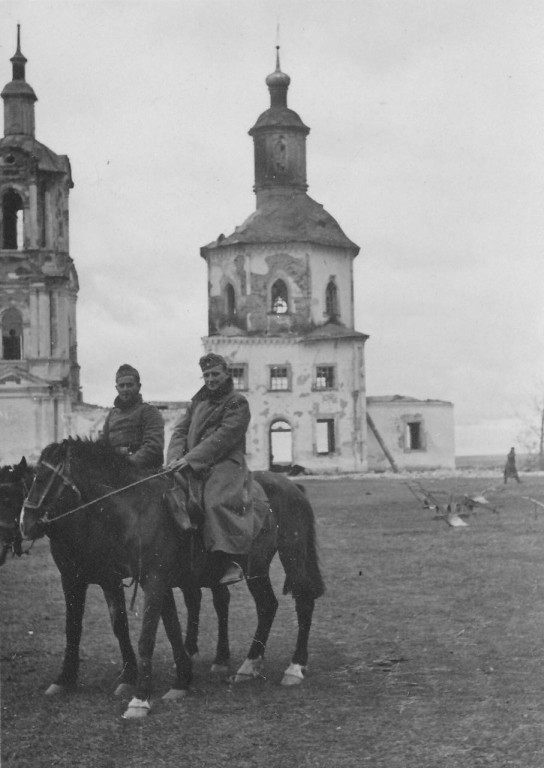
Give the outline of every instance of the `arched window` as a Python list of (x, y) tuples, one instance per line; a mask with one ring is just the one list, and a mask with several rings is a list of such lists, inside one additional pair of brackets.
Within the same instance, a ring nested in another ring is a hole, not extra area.
[(225, 289), (225, 294), (226, 312), (228, 320), (235, 320), (237, 313), (235, 292), (232, 284), (228, 283)]
[(15, 190), (11, 189), (2, 196), (3, 227), (2, 248), (6, 249), (19, 250), (23, 248), (23, 202), (21, 197)]
[(293, 463), (292, 428), (288, 422), (281, 420), (276, 420), (271, 424), (269, 433), (270, 441), (270, 469), (274, 471), (287, 471)]
[(288, 311), (288, 296), (287, 287), (284, 281), (280, 279), (277, 279), (272, 286), (271, 295), (271, 308), (273, 313), (278, 314), (286, 314)]
[(331, 320), (338, 318), (338, 309), (337, 288), (335, 282), (332, 280), (330, 280), (326, 287), (325, 298), (325, 303), (326, 313)]
[(22, 326), (23, 326), (21, 313), (16, 308), (10, 308), (3, 313), (2, 320), (2, 356), (4, 360), (18, 360), (22, 359)]

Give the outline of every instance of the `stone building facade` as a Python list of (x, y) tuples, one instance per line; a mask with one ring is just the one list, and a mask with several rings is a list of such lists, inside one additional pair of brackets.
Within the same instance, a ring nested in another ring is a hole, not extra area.
[(65, 417), (80, 398), (77, 351), (76, 303), (78, 290), (78, 278), (69, 250), (68, 198), (73, 184), (68, 156), (57, 154), (36, 140), (34, 107), (37, 97), (25, 78), (26, 58), (22, 55), (18, 30), (16, 54), (12, 57), (12, 79), (0, 93), (4, 103), (4, 135), (0, 142), (0, 321), (2, 336), (0, 363), (0, 462), (8, 448), (10, 456), (37, 451), (50, 441), (64, 437)]
[(312, 472), (357, 472), (369, 470), (454, 467), (453, 410), (451, 403), (415, 400), (407, 397), (366, 397), (364, 349), (368, 336), (354, 329), (354, 285), (353, 262), (360, 248), (346, 236), (335, 219), (307, 194), (306, 141), (309, 130), (297, 113), (286, 106), (290, 77), (281, 71), (278, 54), (275, 71), (266, 78), (271, 103), (249, 132), (254, 144), (256, 210), (226, 238), (223, 234), (200, 250), (207, 264), (209, 295), (209, 330), (203, 341), (206, 351), (214, 351), (228, 358), (236, 387), (247, 395), (253, 416), (245, 446), (251, 467), (281, 469), (297, 464)]
[(228, 238), (223, 235), (200, 250), (207, 264), (209, 291), (209, 334), (203, 341), (206, 350), (218, 352), (230, 360), (235, 386), (247, 394), (253, 416), (246, 442), (248, 461), (253, 468), (280, 468), (296, 463), (312, 471), (364, 471), (367, 467), (365, 366), (364, 347), (367, 336), (354, 328), (353, 262), (360, 248), (346, 236), (335, 219), (307, 194), (306, 140), (309, 130), (297, 113), (286, 106), (290, 77), (281, 71), (278, 54), (276, 70), (265, 80), (270, 94), (270, 106), (249, 131), (254, 143), (256, 209)]
[(374, 471), (390, 471), (394, 469), (416, 471), (455, 468), (454, 421), (454, 410), (451, 402), (431, 399), (423, 400), (406, 396), (395, 395), (391, 396), (367, 396), (368, 420), (368, 468)]

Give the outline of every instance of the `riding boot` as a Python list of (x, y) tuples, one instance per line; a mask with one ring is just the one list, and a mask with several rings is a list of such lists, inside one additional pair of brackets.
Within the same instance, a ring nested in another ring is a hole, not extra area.
[(241, 566), (234, 560), (232, 555), (222, 551), (215, 551), (211, 553), (213, 560), (213, 566), (214, 572), (218, 577), (219, 584), (224, 585), (228, 585), (237, 583), (243, 580), (244, 576)]

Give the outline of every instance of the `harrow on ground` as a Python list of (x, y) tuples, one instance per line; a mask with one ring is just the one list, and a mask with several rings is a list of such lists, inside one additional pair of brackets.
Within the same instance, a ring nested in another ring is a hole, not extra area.
[(498, 514), (498, 507), (491, 503), (485, 495), (498, 490), (500, 486), (488, 488), (479, 493), (473, 495), (467, 494), (457, 494), (441, 491), (428, 491), (419, 480), (408, 480), (404, 483), (412, 494), (424, 508), (435, 512), (435, 519), (444, 520), (450, 527), (457, 528), (467, 527), (466, 518), (477, 508), (483, 508)]

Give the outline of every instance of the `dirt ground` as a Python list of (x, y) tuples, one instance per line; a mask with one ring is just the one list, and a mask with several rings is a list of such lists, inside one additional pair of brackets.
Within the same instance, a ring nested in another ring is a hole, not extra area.
[[(52, 701), (43, 694), (58, 672), (62, 656), (64, 607), (60, 580), (44, 540), (36, 544), (29, 556), (8, 562), (0, 572), (2, 631), (2, 768), (214, 768), (227, 765), (237, 768), (460, 768), (542, 768), (544, 761), (543, 659), (544, 611), (544, 509), (521, 497), (526, 496), (544, 503), (544, 477), (526, 474), (521, 485), (500, 485), (501, 477), (420, 477), (418, 482), (444, 499), (499, 484), (489, 497), (497, 507), (474, 509), (463, 528), (452, 528), (414, 498), (402, 478), (384, 477), (321, 479), (303, 478), (315, 510), (327, 594), (318, 601), (310, 644), (310, 669), (305, 682), (295, 689), (278, 685), (295, 644), (296, 618), (291, 598), (281, 596), (282, 567), (274, 562), (274, 583), (281, 603), (267, 649), (265, 679), (237, 687), (208, 673), (216, 640), (210, 594), (205, 593), (200, 651), (192, 692), (183, 704), (165, 705), (159, 698), (169, 687), (172, 674), (171, 654), (161, 627), (155, 655), (155, 697), (151, 716), (138, 724), (120, 718), (127, 702), (112, 697), (121, 662), (100, 590), (90, 588), (83, 639), (79, 693)], [(243, 584), (232, 587), (231, 636), (234, 669), (244, 660), (255, 622), (253, 602)], [(135, 644), (140, 617), (134, 613), (130, 620)]]

